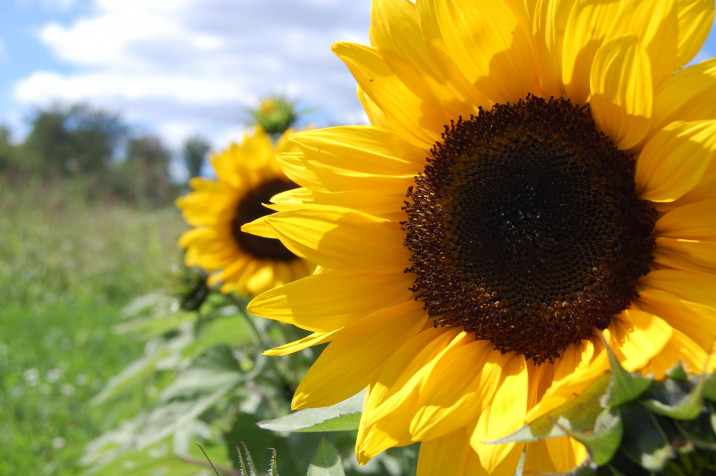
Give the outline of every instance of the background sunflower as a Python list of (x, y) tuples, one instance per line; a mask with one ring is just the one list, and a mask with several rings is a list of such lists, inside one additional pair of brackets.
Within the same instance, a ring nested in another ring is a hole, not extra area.
[(288, 250), (278, 240), (245, 234), (240, 229), (242, 225), (271, 212), (262, 205), (269, 203), (271, 197), (295, 186), (281, 171), (274, 157), (276, 153), (288, 152), (294, 148), (288, 141), (289, 131), (280, 136), (275, 147), (267, 133), (260, 127), (256, 127), (253, 136), (246, 133), (241, 144), (232, 143), (229, 148), (212, 156), (209, 160), (216, 174), (216, 180), (194, 177), (190, 181), (193, 192), (175, 200), (186, 221), (194, 227), (181, 236), (178, 244), (186, 249), (185, 262), (187, 266), (197, 266), (211, 273), (208, 279), (209, 287), (221, 282), (221, 293), (235, 292), (241, 295), (254, 295), (274, 286), (288, 282), (308, 274), (311, 265)]

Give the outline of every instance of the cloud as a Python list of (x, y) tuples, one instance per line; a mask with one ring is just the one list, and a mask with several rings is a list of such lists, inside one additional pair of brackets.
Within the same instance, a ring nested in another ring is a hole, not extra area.
[(14, 99), (24, 105), (42, 106), (57, 101), (83, 101), (120, 111), (129, 119), (154, 124), (159, 132), (173, 137), (192, 128), (208, 132), (216, 140), (223, 140), (225, 132), (240, 123), (247, 107), (255, 105), (260, 96), (271, 93), (284, 93), (321, 112), (316, 116), (332, 123), (349, 118), (364, 123), (365, 117), (355, 96), (355, 82), (345, 67), (329, 50), (333, 41), (346, 40), (367, 43), (370, 2), (344, 0), (95, 0), (92, 12), (68, 24), (50, 22), (39, 30), (39, 39), (55, 57), (72, 67), (73, 72), (62, 74), (51, 71), (37, 71), (15, 84)]

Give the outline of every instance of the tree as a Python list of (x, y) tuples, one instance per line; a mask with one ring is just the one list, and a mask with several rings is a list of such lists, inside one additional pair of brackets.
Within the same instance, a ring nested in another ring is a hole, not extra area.
[(199, 135), (194, 135), (185, 141), (183, 145), (182, 155), (190, 178), (202, 175), (201, 171), (206, 155), (210, 151), (210, 146), (207, 140), (203, 137)]
[(80, 174), (91, 174), (108, 169), (118, 147), (127, 138), (127, 127), (118, 115), (84, 105), (54, 106), (45, 110), (38, 110), (32, 121), (31, 131), (23, 145), (23, 155), (26, 161), (25, 168), (42, 176), (68, 176)]
[(12, 134), (9, 128), (3, 125), (0, 125), (0, 172), (7, 172), (5, 171), (14, 172), (17, 166), (16, 162), (17, 158), (16, 149), (12, 142)]
[(158, 137), (151, 135), (146, 135), (133, 138), (129, 141), (126, 159), (118, 164), (114, 171), (116, 188), (115, 192), (135, 202), (147, 201), (157, 204), (165, 204), (174, 196), (174, 187), (171, 180), (170, 171), (171, 153), (162, 143)]

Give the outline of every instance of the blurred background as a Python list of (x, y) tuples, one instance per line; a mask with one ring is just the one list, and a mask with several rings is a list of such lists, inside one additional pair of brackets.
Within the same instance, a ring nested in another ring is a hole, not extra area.
[[(302, 336), (293, 329), (271, 327), (245, 313), (246, 298), (204, 297), (204, 275), (184, 268), (177, 238), (188, 228), (172, 201), (186, 191), (189, 177), (213, 172), (204, 159), (252, 129), (263, 98), (285, 98), (296, 114), (294, 127), (367, 123), (355, 93), (355, 82), (345, 67), (331, 52), (330, 44), (341, 39), (368, 44), (369, 0), (3, 0), (0, 4), (0, 475), (147, 474), (213, 474), (194, 444), (200, 442), (224, 474), (239, 474), (234, 441), (246, 441), (258, 467), (266, 471), (270, 447), (277, 448), (280, 474), (303, 474), (319, 442), (314, 435), (297, 438), (256, 429), (255, 422), (287, 414), (292, 390), (315, 355), (310, 351), (267, 365), (259, 356), (262, 350)], [(369, 474), (407, 474), (414, 465), (414, 450), (390, 453), (362, 472)], [(359, 471), (351, 461), (353, 433), (341, 432), (328, 437), (340, 452), (348, 474)], [(715, 57), (716, 37), (713, 33), (694, 62)], [(256, 369), (266, 370), (249, 382), (233, 375), (257, 374)]]

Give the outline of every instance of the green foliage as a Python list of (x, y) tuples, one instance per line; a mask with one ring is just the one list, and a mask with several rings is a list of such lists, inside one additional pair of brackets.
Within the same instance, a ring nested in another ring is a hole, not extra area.
[(305, 409), (273, 420), (259, 422), (258, 426), (267, 430), (287, 432), (313, 432), (336, 431), (357, 430), (363, 405), (364, 393), (362, 392), (344, 401), (329, 407)]
[(189, 177), (196, 177), (201, 175), (201, 171), (207, 154), (210, 150), (210, 146), (208, 142), (203, 136), (196, 135), (187, 139), (183, 144), (182, 155)]
[(124, 393), (122, 399), (105, 408), (92, 407), (87, 403), (111, 377), (142, 352), (141, 343), (113, 333), (111, 329), (130, 297), (162, 286), (176, 256), (175, 239), (184, 225), (174, 209), (142, 213), (117, 205), (87, 203), (82, 192), (69, 187), (75, 182), (61, 184), (32, 181), (6, 181), (0, 178), (0, 229), (3, 235), (0, 250), (0, 287), (3, 300), (0, 311), (0, 475), (73, 476), (80, 473), (79, 460), (88, 441), (144, 407), (150, 387), (138, 387)]
[(339, 454), (333, 446), (324, 439), (321, 439), (320, 444), (312, 461), (308, 469), (307, 476), (343, 476), (345, 475)]
[(23, 152), (26, 170), (34, 175), (46, 177), (94, 173), (108, 168), (116, 149), (127, 136), (127, 127), (118, 115), (99, 110), (93, 109), (86, 105), (57, 106), (45, 110), (38, 110), (31, 122), (31, 130), (23, 145)]

